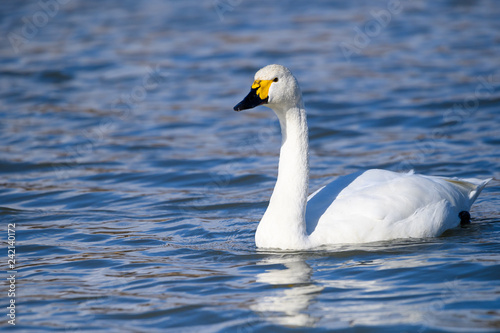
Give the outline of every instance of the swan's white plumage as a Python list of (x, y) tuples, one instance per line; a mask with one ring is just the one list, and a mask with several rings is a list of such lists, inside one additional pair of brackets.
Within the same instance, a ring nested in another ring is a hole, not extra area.
[(341, 178), (329, 184), (309, 199), (306, 214), (307, 231), (312, 243), (326, 244), (347, 242), (348, 243), (376, 241), (400, 238), (417, 238), (438, 236), (448, 229), (456, 227), (460, 221), (458, 214), (462, 211), (469, 210), (478, 192), (486, 185), (487, 181), (475, 179), (461, 180), (419, 175), (411, 173), (405, 174), (382, 170), (370, 170)]
[[(468, 211), (479, 194), (489, 180), (448, 178), (395, 172), (375, 169), (340, 177), (307, 197), (309, 172), (308, 157), (308, 134), (305, 110), (303, 105), (301, 93), (296, 80), (288, 69), (279, 65), (269, 65), (258, 71), (255, 76), (255, 80), (272, 80), (268, 94), (268, 100), (262, 102), (273, 110), (279, 118), (283, 138), (281, 147), (278, 177), (268, 208), (258, 226), (255, 239), (258, 247), (289, 249), (305, 249), (327, 244), (370, 242), (401, 238), (437, 237), (448, 229), (456, 227), (461, 222), (458, 214), (462, 211)], [(252, 105), (242, 106), (252, 93), (234, 108), (238, 111), (256, 106), (254, 97), (251, 98)]]

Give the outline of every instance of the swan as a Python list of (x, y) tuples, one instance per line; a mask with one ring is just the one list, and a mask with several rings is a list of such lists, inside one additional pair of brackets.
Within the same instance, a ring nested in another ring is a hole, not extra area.
[(416, 174), (412, 172), (404, 173), (373, 169), (340, 177), (308, 196), (309, 171), (308, 148), (308, 129), (302, 95), (297, 80), (287, 67), (274, 64), (260, 69), (255, 75), (250, 93), (234, 107), (235, 112), (263, 105), (273, 109), (279, 120), (282, 136), (277, 180), (267, 208), (256, 230), (255, 243), (258, 248), (273, 248), (285, 250), (302, 250), (330, 244), (375, 242), (394, 239), (436, 237), (442, 234), (445, 230), (469, 223), (469, 209), (489, 180), (449, 178)]

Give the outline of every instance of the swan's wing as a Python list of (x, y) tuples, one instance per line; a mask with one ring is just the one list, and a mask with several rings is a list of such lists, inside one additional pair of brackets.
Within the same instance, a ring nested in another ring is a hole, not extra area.
[(348, 175), (339, 177), (330, 183), (322, 187), (310, 195), (307, 200), (308, 200), (306, 210), (306, 231), (309, 235), (314, 231), (320, 218), (332, 204), (339, 194), (353, 182), (363, 174), (363, 172), (358, 172)]
[(306, 213), (307, 232), (318, 242), (336, 243), (341, 242), (364, 242), (395, 238), (438, 236), (445, 230), (456, 226), (459, 222), (458, 213), (463, 210), (468, 210), (488, 181), (473, 179), (462, 180), (439, 177), (416, 175), (411, 172), (405, 174), (382, 170), (370, 170), (342, 177), (327, 185), (309, 197)]

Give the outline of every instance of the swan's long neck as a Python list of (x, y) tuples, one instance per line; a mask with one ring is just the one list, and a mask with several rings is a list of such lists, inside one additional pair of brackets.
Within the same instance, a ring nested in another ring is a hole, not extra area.
[(258, 247), (300, 248), (307, 247), (307, 238), (305, 220), (305, 216), (307, 201), (309, 174), (308, 147), (308, 132), (305, 109), (302, 105), (285, 110), (275, 110), (280, 122), (282, 137), (278, 175), (277, 181), (267, 209), (259, 225), (256, 235), (256, 242)]

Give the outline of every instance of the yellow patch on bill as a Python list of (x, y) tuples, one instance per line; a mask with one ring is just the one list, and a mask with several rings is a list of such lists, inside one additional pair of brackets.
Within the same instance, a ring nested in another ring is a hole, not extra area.
[(252, 89), (257, 89), (256, 93), (259, 97), (260, 99), (265, 100), (268, 96), (270, 85), (272, 84), (273, 80), (255, 80), (253, 84), (252, 85)]

